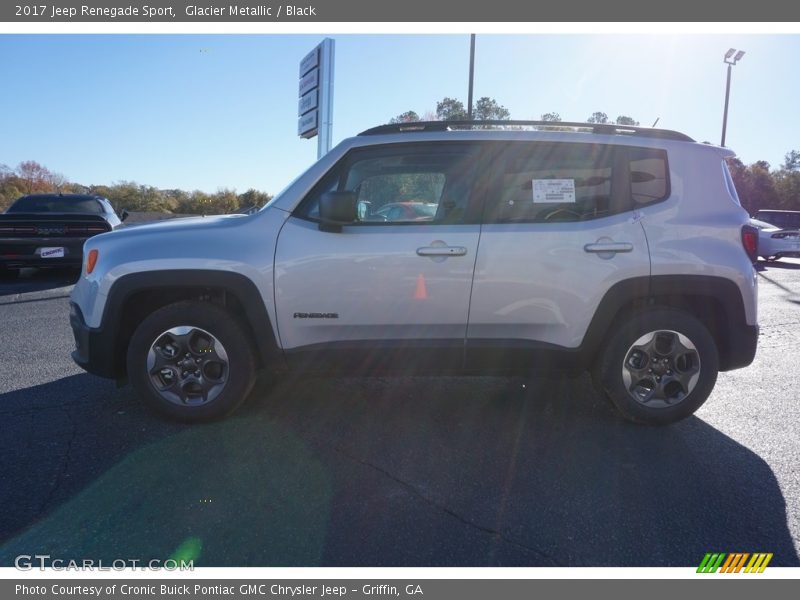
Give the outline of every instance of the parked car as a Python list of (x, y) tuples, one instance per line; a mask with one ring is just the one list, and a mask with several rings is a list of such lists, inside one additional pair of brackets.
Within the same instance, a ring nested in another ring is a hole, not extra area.
[(117, 216), (108, 200), (99, 196), (76, 194), (37, 194), (20, 197), (0, 216), (0, 275), (15, 275), (21, 267), (80, 267), (83, 260), (83, 244), (89, 237), (110, 231), (120, 226), (123, 219)]
[(758, 229), (758, 255), (768, 261), (774, 261), (779, 260), (784, 257), (800, 257), (800, 229), (796, 228), (788, 229), (782, 229), (772, 224), (756, 219), (750, 219), (751, 225)]
[[(257, 369), (280, 372), (505, 374), (589, 370), (596, 387), (624, 417), (638, 423), (667, 424), (691, 415), (708, 399), (719, 373), (751, 364), (757, 348), (756, 231), (741, 205), (725, 161), (733, 151), (697, 142), (675, 131), (606, 125), (509, 121), (513, 129), (496, 129), (497, 123), (443, 122), (384, 125), (343, 141), (256, 214), (187, 219), (119, 230), (87, 240), (85, 269), (71, 296), (71, 323), (77, 344), (72, 358), (90, 373), (131, 382), (141, 398), (161, 414), (188, 422), (215, 419), (232, 412), (249, 394)], [(436, 201), (433, 219), (400, 223), (371, 221), (367, 202), (412, 194)]]
[(781, 229), (800, 229), (800, 211), (767, 209), (763, 209), (758, 211), (755, 217), (756, 219), (770, 224)]
[(395, 222), (429, 220), (433, 220), (437, 212), (438, 204), (434, 203), (405, 201), (401, 202), (393, 202), (385, 205), (373, 213), (379, 219), (391, 222)]

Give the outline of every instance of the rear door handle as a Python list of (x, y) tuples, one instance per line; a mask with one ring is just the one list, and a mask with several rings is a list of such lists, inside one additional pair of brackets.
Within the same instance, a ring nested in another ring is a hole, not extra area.
[(633, 251), (633, 244), (628, 242), (599, 242), (587, 244), (584, 247), (585, 252), (592, 253), (621, 253)]
[(421, 247), (416, 250), (417, 255), (426, 257), (433, 256), (463, 256), (467, 254), (467, 247), (449, 246), (428, 246), (426, 247)]

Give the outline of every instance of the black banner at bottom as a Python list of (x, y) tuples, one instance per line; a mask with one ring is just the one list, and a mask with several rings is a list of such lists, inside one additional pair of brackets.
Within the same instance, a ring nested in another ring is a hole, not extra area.
[(0, 581), (0, 598), (66, 600), (116, 600), (150, 598), (168, 600), (316, 600), (320, 599), (385, 600), (394, 598), (428, 600), (462, 600), (529, 599), (568, 596), (596, 597), (605, 593), (624, 598), (672, 599), (677, 595), (692, 593), (725, 594), (726, 600), (749, 597), (754, 594), (787, 593), (797, 588), (797, 580), (731, 577), (727, 578), (698, 576), (690, 579), (659, 580), (647, 579), (623, 580), (548, 580), (540, 579), (462, 580), (456, 579), (348, 580), (324, 579), (270, 580), (186, 580), (171, 579), (118, 581), (110, 579), (82, 580), (29, 579)]

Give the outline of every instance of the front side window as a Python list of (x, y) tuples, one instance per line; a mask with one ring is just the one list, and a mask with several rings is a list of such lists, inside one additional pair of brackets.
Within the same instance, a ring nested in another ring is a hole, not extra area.
[(470, 201), (476, 149), (461, 145), (442, 144), (421, 146), (399, 146), (357, 150), (351, 153), (320, 182), (299, 208), (297, 216), (313, 220), (319, 219), (319, 198), (328, 191), (342, 191), (355, 192), (357, 199), (358, 224), (396, 224), (457, 223), (463, 221), (465, 210)]

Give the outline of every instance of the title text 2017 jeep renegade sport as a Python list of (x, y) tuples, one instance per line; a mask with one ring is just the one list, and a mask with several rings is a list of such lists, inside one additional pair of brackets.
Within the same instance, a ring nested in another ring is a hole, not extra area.
[(755, 252), (756, 231), (748, 226), (725, 162), (730, 150), (698, 143), (675, 131), (610, 126), (508, 122), (506, 128), (486, 124), (430, 123), (376, 127), (338, 145), (256, 214), (185, 219), (119, 230), (86, 241), (84, 271), (70, 298), (76, 362), (92, 374), (129, 380), (148, 405), (171, 417), (193, 422), (216, 418), (233, 411), (250, 392), (257, 369), (378, 373), (524, 373), (561, 368), (590, 371), (596, 386), (628, 420), (664, 425), (692, 414), (709, 397), (719, 372), (750, 365), (757, 345)]

